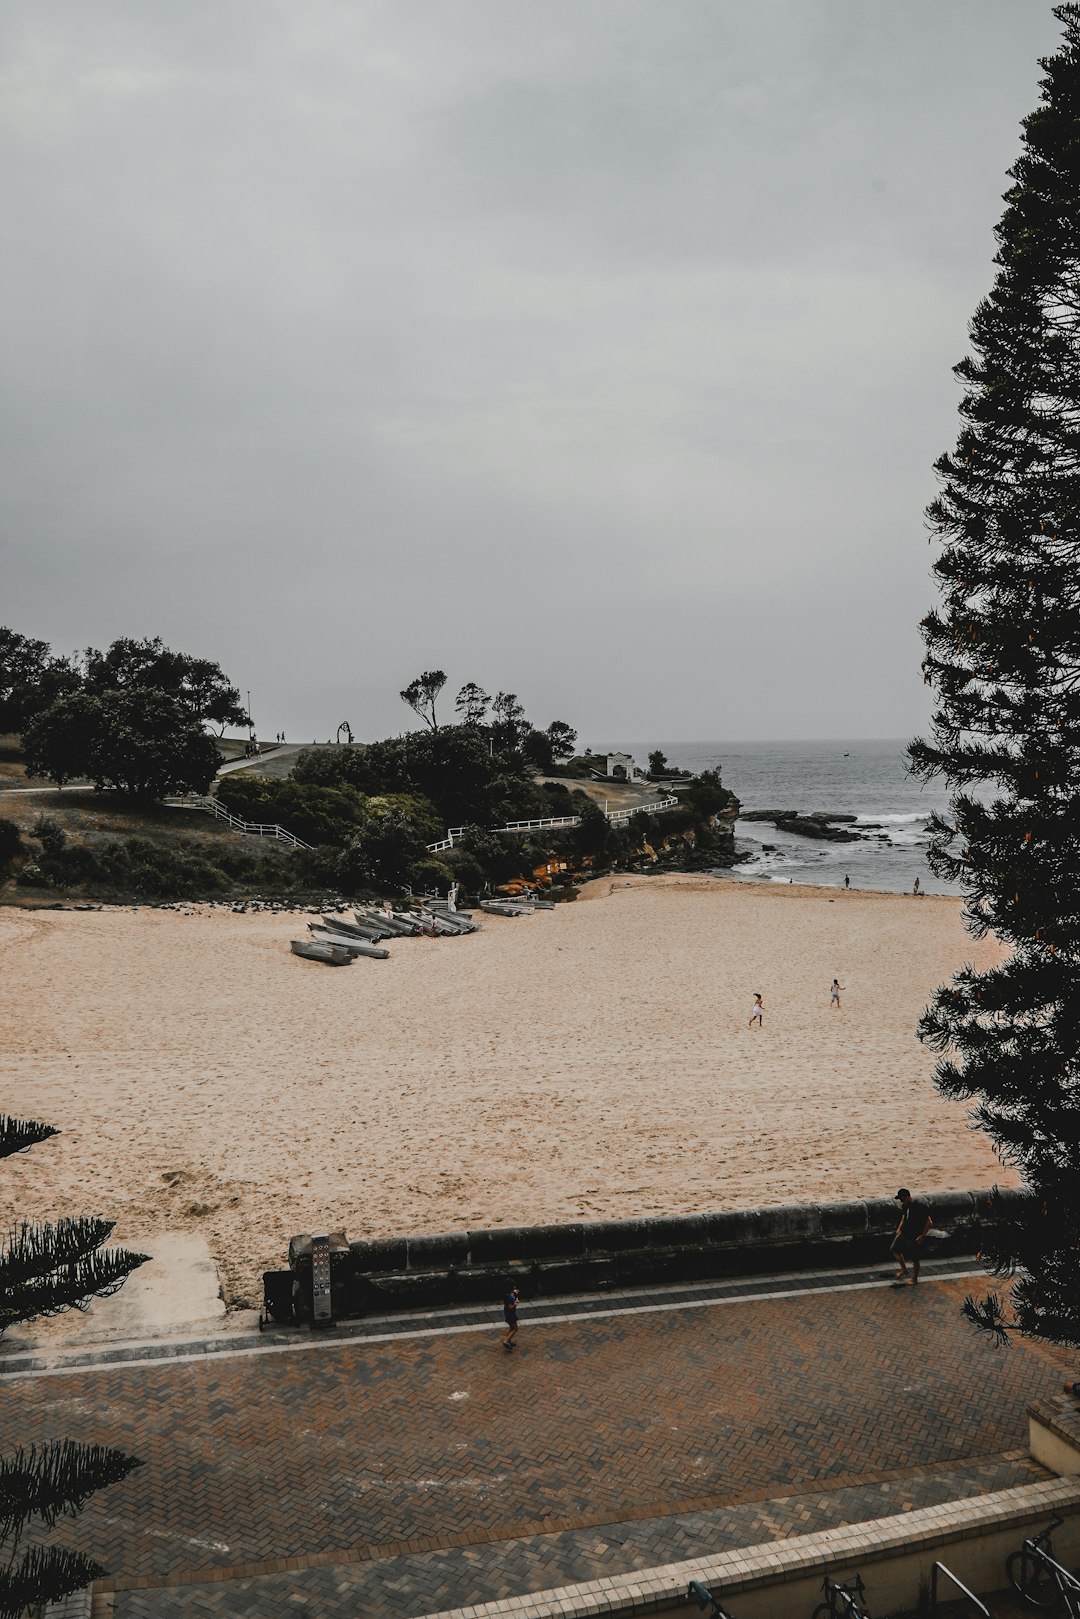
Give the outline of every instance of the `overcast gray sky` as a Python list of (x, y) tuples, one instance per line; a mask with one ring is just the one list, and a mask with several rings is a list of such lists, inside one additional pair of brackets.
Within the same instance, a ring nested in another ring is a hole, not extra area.
[(933, 491), (932, 460), (952, 443), (967, 319), (992, 280), (993, 224), (1057, 23), (1040, 0), (283, 0), (37, 0), (0, 11), (1, 341), (0, 380), (0, 621), (64, 650), (139, 634), (218, 660), (251, 701), (258, 730), (321, 739), (347, 718), (360, 738), (404, 728), (398, 689), (423, 668), (519, 693), (536, 723), (568, 719), (593, 743), (615, 736), (720, 739), (907, 735), (925, 722), (917, 622), (933, 601), (922, 509)]

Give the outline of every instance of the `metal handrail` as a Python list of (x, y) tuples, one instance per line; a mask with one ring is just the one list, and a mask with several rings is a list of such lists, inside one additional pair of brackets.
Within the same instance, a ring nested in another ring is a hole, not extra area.
[(973, 1592), (972, 1593), (947, 1566), (940, 1562), (934, 1562), (932, 1570), (930, 1602), (931, 1619), (935, 1619), (938, 1612), (938, 1580), (939, 1572), (947, 1577), (962, 1594), (973, 1603), (984, 1619), (991, 1619), (990, 1611)]

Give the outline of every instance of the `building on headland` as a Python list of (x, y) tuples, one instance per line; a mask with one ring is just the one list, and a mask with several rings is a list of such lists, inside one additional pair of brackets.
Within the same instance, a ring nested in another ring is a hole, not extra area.
[(630, 754), (610, 752), (606, 756), (606, 775), (610, 778), (627, 782), (648, 780), (647, 774)]

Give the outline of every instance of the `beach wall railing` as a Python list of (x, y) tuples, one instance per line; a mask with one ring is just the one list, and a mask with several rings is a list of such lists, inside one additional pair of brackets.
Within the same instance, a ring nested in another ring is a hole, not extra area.
[[(620, 1220), (584, 1220), (570, 1223), (395, 1236), (348, 1242), (342, 1232), (332, 1270), (335, 1314), (351, 1316), (390, 1309), (487, 1302), (499, 1296), (509, 1278), (519, 1281), (526, 1298), (886, 1262), (899, 1217), (895, 1199), (871, 1200), (789, 1205)], [(976, 1252), (996, 1225), (1030, 1195), (1020, 1190), (942, 1192), (925, 1198), (932, 1211), (936, 1235), (928, 1259)], [(290, 1272), (266, 1272), (267, 1298), (292, 1274), (299, 1283), (293, 1294), (303, 1300), (310, 1275), (310, 1237), (294, 1237), (289, 1248)]]
[(245, 834), (272, 838), (285, 843), (291, 848), (309, 850), (311, 846), (276, 823), (256, 823), (247, 821), (231, 813), (213, 796), (199, 797), (195, 796), (176, 801), (184, 806), (201, 810), (225, 822), (231, 829)]
[[(581, 824), (580, 816), (561, 816), (514, 821), (488, 830), (495, 833), (524, 834), (535, 831), (575, 827)], [(679, 799), (672, 795), (664, 799), (634, 806), (630, 808), (603, 812), (610, 824), (621, 824), (640, 812), (651, 813), (665, 811), (677, 806)], [(429, 853), (438, 853), (453, 848), (469, 830), (466, 826), (448, 828), (444, 838), (426, 846)]]

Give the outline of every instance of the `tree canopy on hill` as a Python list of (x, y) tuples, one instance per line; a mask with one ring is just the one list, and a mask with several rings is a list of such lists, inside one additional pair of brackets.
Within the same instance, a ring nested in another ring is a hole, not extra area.
[(81, 689), (81, 677), (69, 659), (53, 656), (48, 643), (26, 637), (9, 628), (0, 626), (0, 732), (21, 732), (30, 719), (60, 697)]
[(28, 770), (58, 783), (87, 779), (99, 788), (114, 787), (138, 798), (158, 799), (172, 792), (206, 792), (220, 764), (217, 748), (204, 726), (247, 723), (238, 692), (215, 662), (172, 651), (159, 639), (118, 639), (104, 652), (88, 647), (78, 667), (71, 659), (53, 657), (47, 644), (0, 628), (0, 722), (20, 733)]
[(115, 788), (139, 799), (159, 800), (170, 793), (207, 792), (221, 762), (215, 742), (176, 697), (150, 687), (135, 687), (96, 694), (85, 690), (60, 699), (30, 721), (21, 738), (28, 771), (62, 785), (69, 780), (88, 779), (98, 788)]

